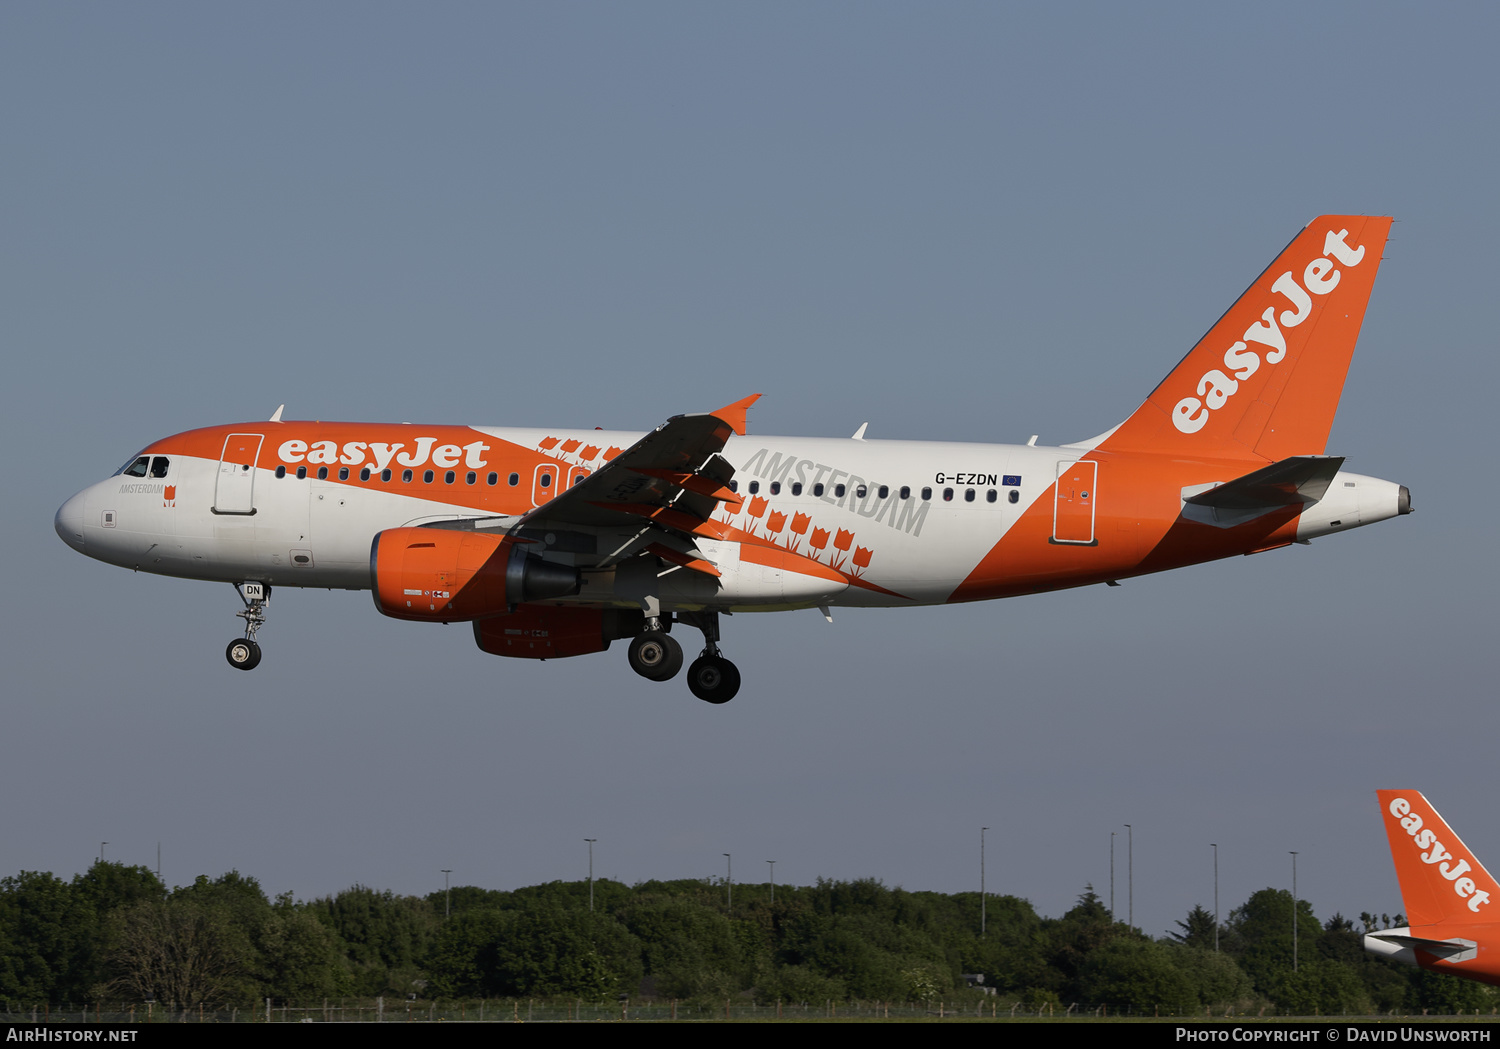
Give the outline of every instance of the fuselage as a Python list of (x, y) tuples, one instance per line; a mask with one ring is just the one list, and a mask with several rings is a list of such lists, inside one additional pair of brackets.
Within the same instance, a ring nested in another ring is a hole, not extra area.
[[(722, 448), (742, 502), (716, 513), (726, 538), (698, 540), (703, 554), (722, 569), (719, 578), (669, 570), (658, 581), (662, 607), (744, 611), (820, 605), (903, 606), (996, 598), (1102, 582), (1275, 547), (1396, 516), (1407, 508), (1397, 484), (1341, 471), (1316, 504), (1237, 512), (1190, 506), (1183, 499), (1246, 473), (1245, 462), (1109, 451), (1095, 443), (1056, 447), (734, 435)], [(644, 435), (630, 432), (278, 421), (203, 428), (153, 442), (108, 479), (77, 493), (56, 514), (56, 529), (66, 543), (93, 558), (131, 569), (188, 578), (297, 587), (364, 589), (371, 586), (371, 541), (386, 529), (469, 521), (502, 531), (612, 460)], [(597, 532), (536, 542), (541, 557), (582, 570), (585, 587), (555, 604), (634, 605), (631, 586), (590, 573), (632, 536)], [(794, 555), (766, 565), (771, 550)]]

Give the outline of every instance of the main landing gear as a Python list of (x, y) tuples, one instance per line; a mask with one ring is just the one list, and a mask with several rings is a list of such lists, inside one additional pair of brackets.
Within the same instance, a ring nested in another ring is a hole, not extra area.
[[(722, 656), (718, 647), (719, 633), (718, 614), (714, 612), (681, 612), (676, 615), (680, 621), (702, 631), (706, 647), (687, 669), (687, 680), (690, 691), (698, 698), (710, 703), (721, 704), (734, 698), (742, 682), (736, 665)], [(646, 630), (633, 640), (629, 649), (629, 661), (633, 671), (651, 680), (664, 681), (673, 677), (681, 670), (684, 658), (681, 646), (665, 631), (671, 620), (653, 615), (646, 620)]]
[(226, 649), (225, 655), (229, 664), (237, 669), (248, 671), (259, 665), (262, 657), (261, 649), (255, 639), (256, 634), (265, 621), (265, 609), (268, 604), (271, 591), (270, 585), (254, 582), (236, 583), (236, 589), (245, 605), (245, 609), (235, 614), (246, 621), (245, 636), (231, 641)]

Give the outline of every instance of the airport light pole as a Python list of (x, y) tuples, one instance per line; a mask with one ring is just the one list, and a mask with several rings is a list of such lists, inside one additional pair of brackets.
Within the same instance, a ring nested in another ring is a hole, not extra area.
[(592, 862), (592, 846), (598, 839), (586, 838), (584, 839), (588, 846), (588, 873), (590, 913), (594, 913), (593, 865)]
[(987, 917), (985, 877), (985, 834), (989, 827), (981, 827), (980, 853), (981, 895), (981, 938), (985, 938)]
[(451, 888), (450, 881), (451, 869), (440, 869), (445, 876), (445, 920), (449, 918), (451, 914)]
[(1219, 904), (1218, 881), (1217, 843), (1210, 843), (1213, 851), (1214, 887), (1214, 909), (1215, 927), (1214, 934), (1215, 952), (1219, 952)]
[(1127, 851), (1128, 857), (1127, 877), (1128, 895), (1128, 924), (1132, 927), (1134, 926), (1133, 919), (1133, 827), (1129, 824), (1125, 824), (1128, 834), (1128, 847)]
[(1296, 863), (1297, 851), (1289, 851), (1292, 858), (1292, 866), (1293, 884), (1292, 888), (1293, 906), (1293, 937), (1294, 959), (1294, 973), (1298, 972), (1297, 917), (1297, 883)]
[(727, 912), (732, 914), (732, 854), (727, 852), (723, 854), (726, 858), (727, 864)]
[(1111, 831), (1110, 836), (1110, 902), (1109, 906), (1111, 919), (1113, 923), (1116, 918), (1114, 893), (1115, 883), (1114, 847), (1117, 831)]
[(774, 891), (775, 887), (774, 876), (774, 868), (775, 860), (766, 860), (770, 869), (770, 901), (774, 906)]
[(108, 842), (103, 842), (103, 840), (100, 844), (99, 861), (102, 864), (104, 860), (104, 849)]

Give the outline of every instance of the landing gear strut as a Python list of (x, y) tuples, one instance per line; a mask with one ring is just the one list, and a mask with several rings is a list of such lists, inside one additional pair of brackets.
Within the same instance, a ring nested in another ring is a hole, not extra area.
[(713, 704), (726, 703), (736, 695), (742, 681), (736, 665), (721, 655), (718, 646), (719, 635), (718, 612), (702, 612), (698, 613), (678, 613), (682, 621), (698, 628), (704, 634), (705, 646), (701, 654), (689, 667), (687, 675), (689, 689), (697, 698)]
[(236, 583), (236, 589), (245, 605), (245, 609), (235, 614), (246, 622), (244, 637), (231, 641), (226, 649), (226, 659), (233, 668), (246, 671), (254, 669), (261, 662), (262, 652), (254, 637), (265, 621), (265, 609), (268, 604), (271, 590), (270, 586), (255, 582)]

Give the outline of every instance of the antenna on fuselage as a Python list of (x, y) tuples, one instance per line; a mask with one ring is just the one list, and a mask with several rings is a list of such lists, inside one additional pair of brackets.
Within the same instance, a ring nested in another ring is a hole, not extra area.
[(285, 405), (283, 402), (274, 412), (269, 421), (278, 423), (282, 421), (281, 418)]

